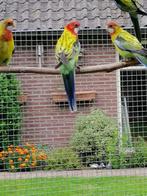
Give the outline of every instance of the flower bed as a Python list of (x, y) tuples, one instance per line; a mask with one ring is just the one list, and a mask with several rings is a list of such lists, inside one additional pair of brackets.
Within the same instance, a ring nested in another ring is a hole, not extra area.
[(0, 160), (2, 168), (1, 170), (10, 171), (29, 171), (35, 169), (44, 169), (42, 168), (46, 165), (47, 155), (47, 154), (43, 148), (39, 148), (32, 144), (27, 144), (23, 146), (14, 146), (12, 145), (8, 146), (6, 150), (0, 152)]

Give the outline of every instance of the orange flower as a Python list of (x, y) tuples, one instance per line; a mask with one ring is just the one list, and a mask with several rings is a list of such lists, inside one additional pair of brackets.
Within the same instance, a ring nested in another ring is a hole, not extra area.
[(14, 165), (11, 165), (10, 167), (13, 171), (15, 169)]
[(19, 152), (21, 149), (18, 147), (16, 147), (15, 150), (15, 152)]
[(22, 159), (20, 156), (18, 159), (19, 162), (23, 160)]
[(26, 163), (23, 163), (18, 166), (21, 168), (22, 168), (26, 167)]
[(21, 155), (24, 155), (24, 152), (21, 148), (18, 153)]
[(12, 148), (9, 147), (8, 150), (8, 152), (13, 150), (12, 149)]
[(31, 165), (33, 167), (37, 166), (36, 165), (36, 161), (33, 161)]
[(32, 160), (36, 160), (36, 154), (34, 153), (32, 153)]
[(26, 158), (24, 162), (28, 162), (29, 160)]
[(2, 152), (0, 152), (0, 158), (4, 157), (3, 156)]
[(14, 162), (11, 158), (11, 160), (9, 160), (9, 164), (12, 165), (14, 164)]
[(29, 153), (27, 156), (26, 154), (26, 158), (29, 159), (30, 157)]
[(10, 154), (12, 154), (14, 152), (11, 150), (7, 152)]
[(17, 146), (15, 150), (15, 152), (16, 152), (21, 155), (23, 155), (24, 154), (23, 149), (24, 148), (22, 148), (18, 146)]
[(29, 150), (28, 152), (28, 149), (24, 149), (24, 154), (28, 154)]
[(38, 155), (37, 159), (40, 160), (46, 160), (47, 159), (47, 155), (44, 153), (42, 153)]
[(1, 157), (0, 156), (1, 160), (4, 160), (7, 155), (8, 155), (7, 151), (2, 151), (0, 154), (2, 155), (0, 155)]
[(34, 147), (31, 149), (32, 153), (36, 152), (38, 150)]
[(2, 152), (3, 156), (6, 156), (8, 154), (7, 151), (2, 151), (1, 154)]

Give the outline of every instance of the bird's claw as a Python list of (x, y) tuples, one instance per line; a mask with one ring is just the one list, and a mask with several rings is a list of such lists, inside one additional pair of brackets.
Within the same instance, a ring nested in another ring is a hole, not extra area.
[(80, 72), (80, 65), (76, 66), (76, 71), (79, 72)]

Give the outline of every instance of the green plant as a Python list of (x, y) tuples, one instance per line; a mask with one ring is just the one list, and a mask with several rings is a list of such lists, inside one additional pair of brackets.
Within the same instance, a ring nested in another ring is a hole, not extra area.
[(20, 84), (15, 75), (16, 74), (0, 74), (0, 144), (1, 150), (2, 150), (8, 147), (7, 146), (11, 144), (16, 145), (19, 143), (20, 130), (21, 126), (21, 118), (22, 120), (21, 114), (20, 105), (18, 101), (18, 97), (20, 94)]
[(77, 154), (70, 148), (66, 147), (62, 148), (60, 148), (52, 150), (48, 155), (47, 165), (46, 168), (47, 170), (54, 169), (60, 170), (65, 169), (72, 169), (79, 168), (81, 167), (80, 162), (80, 161)]
[(128, 143), (128, 138), (124, 133), (121, 139), (120, 146), (118, 146), (117, 151), (116, 149), (115, 153), (111, 154), (110, 163), (111, 161), (112, 168), (116, 169), (121, 168), (126, 168), (126, 161), (127, 149), (129, 153), (130, 150), (131, 151), (132, 148), (129, 148)]
[(146, 167), (147, 165), (147, 142), (142, 138), (144, 137), (138, 137), (134, 143), (135, 152), (133, 156), (134, 160), (135, 160), (133, 164), (135, 168), (137, 166), (142, 167)]
[(93, 110), (89, 115), (83, 116), (79, 116), (76, 121), (75, 131), (73, 135), (71, 140), (71, 144), (73, 147), (79, 154), (81, 158), (83, 163), (87, 166), (88, 165), (92, 162), (98, 162), (96, 161), (103, 162), (111, 162), (112, 155), (116, 153), (118, 149), (118, 130), (116, 122), (111, 118), (105, 114), (105, 113), (98, 109), (97, 110)]
[(128, 148), (125, 146), (121, 146), (119, 153), (117, 155), (115, 154), (112, 155), (111, 161), (113, 168), (127, 168), (142, 167), (146, 167), (147, 165), (147, 143), (143, 138), (143, 137), (138, 136), (134, 141), (132, 147)]
[(127, 168), (128, 166), (131, 167), (146, 167), (147, 165), (147, 142), (142, 138), (144, 137), (140, 137), (140, 136), (136, 138), (133, 144), (133, 147), (134, 151), (132, 155), (130, 156), (126, 156), (126, 161), (125, 161)]

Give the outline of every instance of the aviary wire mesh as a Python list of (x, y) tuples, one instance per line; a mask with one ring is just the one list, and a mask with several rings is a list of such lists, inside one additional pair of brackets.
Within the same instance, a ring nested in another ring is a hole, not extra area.
[[(78, 112), (74, 113), (70, 113), (64, 91), (62, 79), (60, 75), (48, 75), (27, 73), (9, 74), (0, 74), (0, 91), (1, 95), (0, 102), (0, 177), (1, 186), (0, 195), (31, 196), (41, 195), (64, 196), (81, 196), (104, 195), (108, 196), (115, 195), (119, 196), (130, 195), (146, 195), (147, 191), (146, 187), (147, 183), (146, 173), (147, 157), (146, 130), (147, 125), (146, 102), (146, 68), (136, 67), (110, 73), (76, 74), (76, 89), (78, 105)], [(54, 67), (56, 63), (54, 52), (56, 42), (62, 31), (44, 31), (14, 32), (16, 49), (10, 66)], [(79, 67), (110, 63), (117, 61), (117, 56), (106, 31), (101, 29), (88, 29), (80, 31), (79, 38), (81, 43), (82, 49), (79, 62)], [(147, 33), (145, 28), (142, 33), (145, 42)]]

